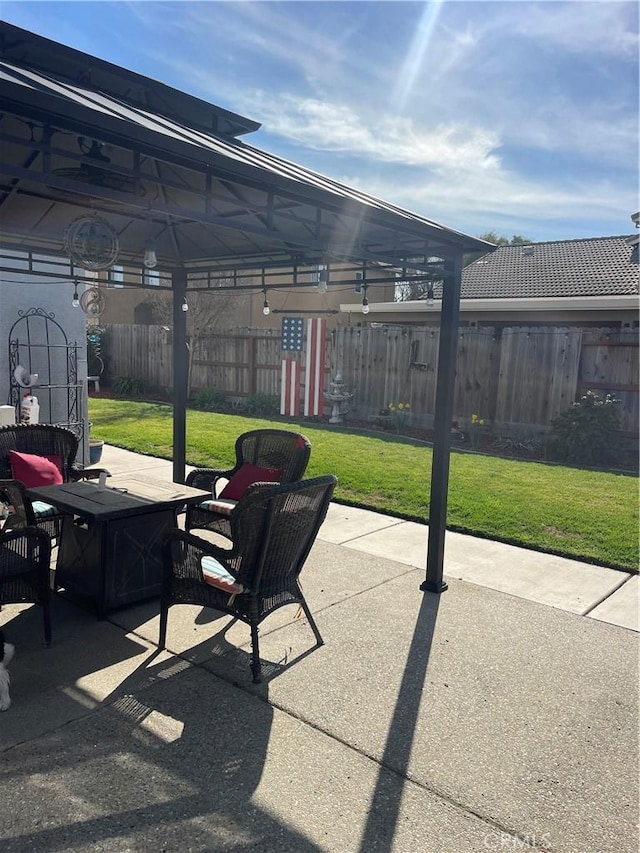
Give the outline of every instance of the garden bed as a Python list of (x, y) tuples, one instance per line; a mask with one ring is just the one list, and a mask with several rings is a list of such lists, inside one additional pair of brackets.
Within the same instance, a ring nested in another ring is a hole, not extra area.
[[(501, 458), (540, 462), (565, 465), (570, 464), (551, 459), (547, 453), (545, 436), (522, 435), (504, 436), (489, 431), (474, 437), (474, 441), (462, 430), (453, 430), (452, 435), (452, 448), (463, 451)], [(435, 430), (404, 425), (398, 429), (390, 425), (385, 428), (383, 418), (363, 420), (348, 418), (341, 427), (375, 434), (396, 435), (433, 445)], [(637, 445), (629, 439), (623, 438), (616, 452), (616, 459), (608, 464), (575, 467), (587, 467), (601, 470), (637, 474), (639, 466), (639, 457)]]

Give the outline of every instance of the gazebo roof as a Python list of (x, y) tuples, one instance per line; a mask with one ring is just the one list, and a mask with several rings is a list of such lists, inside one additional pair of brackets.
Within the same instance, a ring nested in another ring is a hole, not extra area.
[(100, 214), (119, 236), (119, 263), (140, 268), (145, 243), (151, 238), (156, 242), (159, 270), (187, 267), (194, 282), (258, 267), (294, 267), (332, 261), (428, 271), (465, 251), (487, 251), (489, 244), (445, 227), (249, 145), (236, 137), (259, 128), (257, 123), (160, 83), (2, 22), (0, 26), (0, 93), (4, 108), (0, 123), (2, 150), (0, 209), (3, 248), (64, 256), (64, 234), (79, 214)]

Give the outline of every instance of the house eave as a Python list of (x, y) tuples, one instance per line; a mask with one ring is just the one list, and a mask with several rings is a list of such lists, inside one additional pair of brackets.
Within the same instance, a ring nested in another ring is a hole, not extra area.
[[(554, 313), (572, 311), (638, 310), (640, 303), (638, 295), (615, 295), (611, 296), (601, 296), (498, 299), (494, 298), (480, 299), (460, 299), (460, 313), (480, 313), (497, 314), (511, 312), (523, 313), (536, 312)], [(441, 309), (441, 300), (435, 299), (432, 305), (427, 305), (424, 300), (399, 302), (375, 303), (369, 302), (369, 316), (377, 314), (394, 315), (398, 320), (405, 316), (415, 321), (420, 314), (428, 317), (439, 314)], [(362, 310), (361, 302), (340, 304), (340, 312), (348, 314), (361, 314)]]

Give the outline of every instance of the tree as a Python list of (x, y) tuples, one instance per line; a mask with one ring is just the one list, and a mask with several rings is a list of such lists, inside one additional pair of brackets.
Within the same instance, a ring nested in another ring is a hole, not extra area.
[[(530, 238), (520, 235), (515, 234), (510, 238), (503, 235), (499, 235), (494, 231), (490, 231), (478, 236), (478, 238), (487, 242), (492, 243), (498, 246), (517, 245), (527, 245), (532, 243)], [(475, 252), (465, 253), (463, 257), (463, 267), (465, 267), (485, 254), (481, 251)]]
[(510, 239), (503, 235), (499, 235), (494, 231), (490, 231), (478, 236), (478, 238), (487, 242), (493, 243), (499, 246), (510, 245), (517, 245), (530, 244), (532, 241), (528, 238), (521, 235), (513, 235)]
[[(186, 311), (188, 360), (187, 387), (187, 396), (191, 395), (191, 382), (193, 362), (202, 348), (204, 340), (215, 331), (228, 326), (229, 317), (237, 307), (242, 297), (237, 291), (216, 289), (205, 291), (197, 291), (187, 292), (188, 311)], [(171, 295), (166, 293), (156, 293), (149, 298), (149, 302), (152, 307), (155, 319), (159, 324), (171, 326), (173, 321), (173, 300)]]
[[(433, 293), (435, 282), (415, 282), (399, 281), (395, 288), (395, 296), (394, 301), (414, 301), (427, 298), (431, 287)], [(439, 293), (441, 293), (441, 282), (438, 282), (439, 288)]]

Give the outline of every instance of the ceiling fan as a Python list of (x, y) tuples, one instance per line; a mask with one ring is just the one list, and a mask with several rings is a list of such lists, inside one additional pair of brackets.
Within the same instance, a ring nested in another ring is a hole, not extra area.
[(105, 144), (94, 139), (90, 140), (83, 136), (79, 136), (77, 140), (79, 149), (85, 157), (91, 159), (92, 163), (83, 163), (78, 166), (53, 169), (52, 172), (55, 176), (69, 178), (122, 192), (126, 192), (143, 196), (144, 190), (140, 181), (130, 176), (115, 172), (111, 169), (107, 169), (103, 166), (111, 163), (111, 158), (104, 153)]

